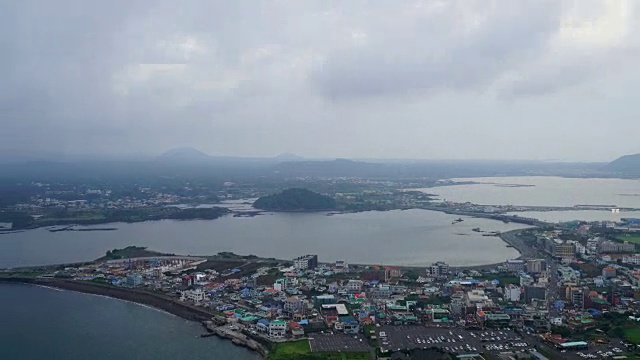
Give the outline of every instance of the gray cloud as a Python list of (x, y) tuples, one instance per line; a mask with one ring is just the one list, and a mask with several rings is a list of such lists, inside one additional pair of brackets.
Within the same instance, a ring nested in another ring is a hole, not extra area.
[[(631, 94), (637, 91), (639, 30), (637, 5), (631, 1), (416, 1), (412, 2), (264, 1), (198, 1), (176, 2), (119, 1), (100, 3), (81, 1), (0, 1), (0, 119), (3, 137), (0, 152), (35, 152), (74, 154), (154, 154), (177, 146), (194, 146), (213, 154), (270, 155), (293, 151), (305, 156), (491, 158), (501, 157), (603, 159), (635, 151), (630, 134), (640, 129), (635, 119), (639, 110)], [(603, 131), (602, 114), (609, 112), (608, 122), (627, 131), (605, 130), (621, 141), (593, 149)], [(565, 136), (544, 130), (544, 124), (581, 134), (569, 145)], [(532, 144), (512, 140), (525, 130)], [(617, 108), (600, 100), (603, 94), (618, 101)]]
[[(323, 94), (334, 99), (343, 100), (353, 97), (377, 95), (386, 96), (400, 96), (416, 91), (432, 92), (444, 89), (462, 90), (483, 88), (494, 81), (496, 77), (516, 66), (525, 58), (535, 55), (558, 27), (561, 19), (561, 5), (556, 2), (538, 2), (513, 6), (485, 8), (486, 3), (468, 2), (464, 8), (454, 2), (449, 2), (433, 16), (413, 16), (413, 19), (397, 19), (402, 22), (409, 21), (409, 26), (403, 24), (400, 31), (393, 31), (398, 24), (392, 22), (385, 27), (373, 30), (378, 37), (364, 46), (341, 49), (335, 54), (331, 54), (314, 76)], [(465, 19), (464, 13), (478, 9), (478, 19)], [(475, 25), (476, 21), (483, 24)]]

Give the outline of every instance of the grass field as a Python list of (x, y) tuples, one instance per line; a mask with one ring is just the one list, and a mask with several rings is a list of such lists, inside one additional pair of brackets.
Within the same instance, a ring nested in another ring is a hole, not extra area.
[(300, 341), (281, 343), (275, 344), (269, 353), (268, 359), (271, 360), (370, 360), (371, 358), (370, 353), (352, 353), (348, 352), (334, 353), (312, 353), (310, 347), (308, 340), (300, 340)]
[(270, 351), (268, 359), (271, 360), (283, 360), (301, 358), (305, 355), (311, 354), (310, 344), (308, 340), (301, 340), (294, 342), (278, 343), (274, 345), (273, 349)]
[(621, 235), (616, 238), (622, 241), (628, 241), (629, 243), (640, 244), (640, 235)]
[(640, 344), (640, 326), (634, 326), (634, 327), (626, 329), (625, 332), (625, 337), (628, 341), (633, 343), (636, 344)]

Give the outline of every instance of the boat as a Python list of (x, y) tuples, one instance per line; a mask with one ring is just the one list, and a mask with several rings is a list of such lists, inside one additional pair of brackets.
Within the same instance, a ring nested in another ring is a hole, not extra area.
[(473, 228), (472, 231), (477, 232), (481, 232), (481, 229), (479, 228)]
[(454, 224), (459, 223), (465, 221), (461, 218), (459, 218), (455, 220), (451, 223)]

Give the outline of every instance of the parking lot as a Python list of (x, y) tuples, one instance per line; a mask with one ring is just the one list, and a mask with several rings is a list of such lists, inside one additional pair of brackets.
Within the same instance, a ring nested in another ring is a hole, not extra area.
[(580, 350), (570, 350), (562, 351), (563, 357), (571, 359), (606, 359), (624, 355), (627, 355), (626, 349), (623, 345), (615, 343), (607, 345), (590, 345), (588, 349)]
[(341, 351), (364, 352), (372, 350), (367, 341), (360, 334), (356, 335), (334, 334), (325, 334), (319, 333), (317, 334), (312, 334), (309, 339), (312, 352), (332, 352)]
[(528, 350), (534, 350), (537, 346), (541, 346), (552, 352), (559, 357), (567, 359), (608, 359), (625, 354), (624, 346), (616, 344), (604, 345), (598, 345), (590, 344), (588, 349), (582, 350), (569, 350), (563, 351), (555, 349), (549, 344), (543, 344), (540, 338), (525, 334), (523, 339), (512, 330), (484, 330), (472, 331), (461, 329), (435, 328), (429, 328), (421, 326), (383, 326), (376, 329), (376, 335), (380, 346), (383, 351), (397, 351), (407, 349), (416, 349), (441, 348), (448, 352), (459, 355), (489, 352), (494, 353), (521, 352)]
[(419, 326), (384, 326), (376, 329), (380, 347), (386, 351), (395, 351), (420, 348), (425, 349), (435, 347), (456, 354), (468, 354), (481, 353), (487, 351), (494, 352), (521, 351), (532, 348), (532, 345), (523, 340), (512, 331), (507, 330), (468, 331), (461, 329), (429, 328)]

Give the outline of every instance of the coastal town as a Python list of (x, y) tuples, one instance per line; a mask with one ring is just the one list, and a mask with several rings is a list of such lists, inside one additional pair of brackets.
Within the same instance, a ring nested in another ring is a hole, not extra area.
[[(266, 211), (309, 211), (320, 210), (311, 208), (287, 209), (253, 207), (255, 200), (273, 193), (275, 188), (302, 186), (314, 189), (304, 194), (304, 200), (317, 192), (332, 198), (332, 204), (321, 209), (338, 213), (419, 209), (439, 211), (451, 214), (471, 216), (544, 227), (547, 223), (519, 214), (530, 211), (569, 211), (584, 210), (639, 211), (640, 208), (620, 207), (613, 205), (531, 206), (496, 205), (480, 205), (469, 202), (456, 202), (440, 199), (431, 193), (435, 188), (474, 184), (481, 184), (475, 182), (425, 179), (387, 180), (369, 180), (356, 177), (334, 178), (295, 178), (284, 181), (278, 180), (278, 186), (267, 180), (259, 182), (254, 179), (240, 182), (225, 181), (215, 185), (177, 179), (141, 184), (119, 183), (115, 185), (103, 182), (85, 183), (32, 182), (8, 187), (0, 205), (0, 234), (45, 227), (52, 231), (76, 231), (75, 225), (89, 225), (112, 224), (117, 222), (128, 223), (158, 220), (211, 220), (230, 214), (234, 216), (255, 216)], [(115, 230), (111, 227), (95, 228), (89, 231)]]
[(295, 187), (275, 193), (271, 183), (225, 181), (217, 186), (179, 181), (171, 183), (135, 185), (31, 183), (0, 212), (0, 233), (8, 234), (44, 227), (47, 232), (117, 230), (121, 223), (155, 220), (212, 220), (223, 216), (252, 217), (278, 212), (320, 211), (327, 216), (351, 212), (420, 209), (450, 214), (451, 227), (464, 226), (472, 217), (516, 224), (517, 231), (486, 231), (479, 227), (467, 226), (472, 235), (498, 237), (519, 254), (495, 264), (462, 267), (442, 261), (416, 266), (350, 263), (346, 252), (342, 260), (301, 253), (295, 258), (268, 258), (223, 252), (213, 255), (189, 256), (163, 253), (136, 246), (110, 250), (98, 260), (72, 264), (0, 269), (0, 281), (20, 282), (109, 296), (147, 305), (202, 324), (202, 337), (218, 336), (255, 351), (268, 359), (475, 359), (638, 358), (640, 350), (640, 219), (620, 217), (619, 221), (586, 221), (550, 222), (523, 215), (529, 212), (597, 211), (634, 212), (636, 208), (607, 205), (536, 206), (493, 205), (448, 201), (428, 192), (437, 187), (476, 183), (420, 179), (389, 181), (345, 177), (339, 178), (290, 179), (286, 184), (294, 187), (299, 181), (318, 192)]
[(640, 254), (636, 252), (640, 219), (624, 219), (621, 223), (599, 222), (562, 223), (554, 226), (528, 228), (497, 234), (520, 252), (522, 257), (487, 266), (456, 267), (440, 261), (425, 267), (403, 267), (380, 264), (351, 264), (339, 259), (325, 259), (303, 254), (294, 259), (269, 259), (228, 253), (199, 257), (163, 254), (136, 247), (113, 250), (94, 262), (61, 266), (2, 270), (2, 280), (21, 281), (113, 296), (149, 304), (203, 323), (203, 337), (214, 335), (230, 339), (236, 344), (254, 349), (270, 359), (283, 359), (317, 355), (321, 358), (350, 359), (388, 358), (541, 359), (637, 358), (640, 353)]

